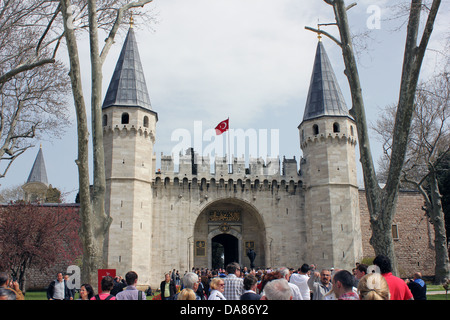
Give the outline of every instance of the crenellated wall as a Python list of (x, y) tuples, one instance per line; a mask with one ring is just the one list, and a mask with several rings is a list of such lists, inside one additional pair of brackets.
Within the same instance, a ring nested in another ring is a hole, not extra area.
[[(192, 174), (192, 165), (189, 161), (176, 172), (162, 170), (157, 174), (152, 184), (153, 212), (153, 223), (155, 227), (153, 232), (152, 259), (157, 262), (154, 270), (159, 277), (166, 271), (174, 267), (184, 271), (196, 267), (211, 267), (210, 250), (211, 240), (215, 235), (223, 233), (220, 228), (224, 226), (228, 228), (225, 233), (235, 236), (239, 242), (239, 262), (244, 266), (251, 266), (245, 252), (245, 243), (254, 242), (256, 254), (255, 266), (266, 266), (297, 265), (299, 261), (307, 261), (307, 248), (298, 244), (306, 242), (306, 232), (303, 183), (296, 167), (292, 161), (288, 163), (289, 167), (284, 169), (293, 175), (282, 175), (278, 168), (276, 174), (261, 174), (274, 167), (279, 168), (278, 159), (268, 166), (260, 160), (250, 161), (253, 167), (242, 168), (240, 172), (228, 173), (223, 170), (215, 174), (209, 173), (209, 160), (203, 159), (207, 164), (196, 174)], [(241, 220), (222, 223), (208, 221), (208, 215), (211, 211), (238, 211), (241, 215)], [(205, 241), (207, 248), (204, 256), (196, 255), (195, 246), (196, 241)], [(172, 168), (172, 158), (164, 155), (168, 168)], [(216, 160), (216, 166), (222, 162), (222, 158)], [(234, 159), (237, 164), (238, 159)]]

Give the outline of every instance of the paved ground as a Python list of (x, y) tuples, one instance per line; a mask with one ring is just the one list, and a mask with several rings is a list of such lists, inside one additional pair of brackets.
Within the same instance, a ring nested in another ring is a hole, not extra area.
[(442, 294), (446, 294), (446, 293), (445, 289), (444, 291), (427, 291), (427, 295)]

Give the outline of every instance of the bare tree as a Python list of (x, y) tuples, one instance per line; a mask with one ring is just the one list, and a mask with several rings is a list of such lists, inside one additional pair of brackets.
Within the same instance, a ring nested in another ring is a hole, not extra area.
[[(107, 254), (105, 243), (108, 230), (112, 220), (105, 212), (104, 206), (105, 196), (105, 178), (102, 125), (101, 118), (102, 84), (102, 67), (106, 57), (123, 22), (124, 16), (133, 8), (143, 7), (153, 0), (143, 0), (131, 2), (114, 0), (98, 2), (93, 0), (81, 1), (73, 4), (68, 0), (60, 0), (64, 26), (64, 31), (70, 62), (70, 75), (77, 119), (78, 145), (78, 156), (77, 163), (79, 175), (79, 191), (81, 222), (81, 235), (83, 246), (83, 264), (82, 275), (86, 281), (93, 284), (97, 282), (96, 270), (106, 266)], [(93, 186), (91, 195), (90, 188), (88, 152), (89, 134), (87, 121), (86, 104), (82, 89), (80, 61), (76, 31), (73, 22), (84, 25), (86, 16), (89, 36), (91, 64), (91, 104), (93, 155)], [(108, 34), (101, 52), (99, 42), (99, 28), (106, 30)], [(87, 14), (80, 14), (77, 22), (73, 10), (74, 6)]]
[[(390, 258), (394, 267), (393, 273), (397, 274), (397, 266), (392, 235), (392, 222), (395, 215), (395, 210), (403, 164), (405, 159), (414, 105), (414, 100), (420, 72), (427, 47), (441, 2), (437, 0), (432, 1), (431, 6), (426, 8), (426, 20), (425, 25), (421, 26), (421, 16), (424, 0), (411, 0), (407, 29), (401, 81), (395, 121), (390, 165), (385, 186), (381, 188), (378, 182), (371, 151), (361, 84), (348, 20), (347, 11), (352, 8), (354, 4), (347, 6), (344, 0), (323, 0), (332, 7), (340, 37), (339, 39), (324, 31), (307, 27), (307, 29), (329, 37), (341, 48), (345, 67), (345, 74), (348, 80), (352, 99), (352, 106), (350, 113), (356, 121), (360, 152), (360, 160), (362, 164), (366, 196), (372, 232), (370, 242), (376, 254), (383, 254)], [(418, 38), (421, 28), (423, 30), (420, 40)]]
[(47, 64), (51, 64), (55, 62), (55, 56), (63, 34), (53, 32), (52, 26), (60, 10), (58, 3), (50, 0), (27, 0), (23, 1), (5, 0), (0, 3), (0, 86), (15, 76), (21, 73)]
[[(435, 243), (434, 247), (436, 256), (435, 283), (443, 283), (446, 278), (450, 278), (449, 262), (444, 215), (437, 178), (438, 174), (437, 169), (448, 154), (450, 149), (450, 130), (448, 120), (450, 116), (449, 102), (450, 94), (449, 74), (444, 72), (419, 85), (417, 90), (415, 106), (409, 138), (406, 160), (402, 170), (401, 182), (418, 190), (424, 198), (426, 211), (435, 231)], [(380, 162), (381, 166), (380, 175), (386, 177), (392, 148), (392, 137), (395, 113), (395, 107), (389, 106), (373, 128), (382, 141), (385, 153)]]
[(67, 95), (69, 91), (69, 83), (66, 70), (60, 63), (56, 62), (31, 69), (17, 74), (2, 85), (0, 100), (0, 162), (6, 166), (0, 171), (0, 178), (4, 177), (15, 160), (29, 148), (34, 146), (36, 139), (44, 139), (44, 135), (49, 135), (56, 139), (61, 136), (70, 122), (68, 115)]
[(69, 81), (66, 71), (61, 63), (56, 62), (55, 57), (62, 35), (52, 28), (60, 8), (56, 2), (45, 0), (35, 0), (17, 1), (8, 0), (0, 2), (0, 160), (2, 167), (0, 174), (0, 178), (4, 177), (14, 161), (29, 148), (33, 146), (36, 139), (42, 139), (45, 134), (58, 138), (64, 131), (65, 126), (69, 124), (68, 117), (68, 111), (65, 99), (69, 88)]

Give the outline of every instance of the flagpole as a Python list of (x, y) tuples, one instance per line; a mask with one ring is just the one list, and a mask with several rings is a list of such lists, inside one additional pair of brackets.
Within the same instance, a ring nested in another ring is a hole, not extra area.
[(227, 132), (228, 140), (228, 156), (229, 160), (228, 169), (228, 173), (231, 173), (231, 161), (230, 144), (230, 133), (229, 116), (228, 119), (228, 128)]

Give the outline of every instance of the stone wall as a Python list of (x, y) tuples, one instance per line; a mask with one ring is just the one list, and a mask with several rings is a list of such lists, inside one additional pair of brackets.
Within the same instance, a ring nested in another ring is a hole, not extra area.
[[(434, 240), (434, 231), (432, 226), (425, 215), (425, 211), (421, 209), (423, 205), (423, 199), (418, 192), (408, 191), (401, 191), (398, 198), (396, 215), (393, 220), (394, 239), (395, 252), (397, 256), (399, 277), (410, 277), (414, 272), (419, 271), (425, 276), (433, 276), (435, 265)], [(374, 250), (370, 244), (370, 238), (372, 233), (370, 227), (370, 219), (364, 190), (360, 190), (360, 205), (363, 252), (365, 258), (375, 258)]]

